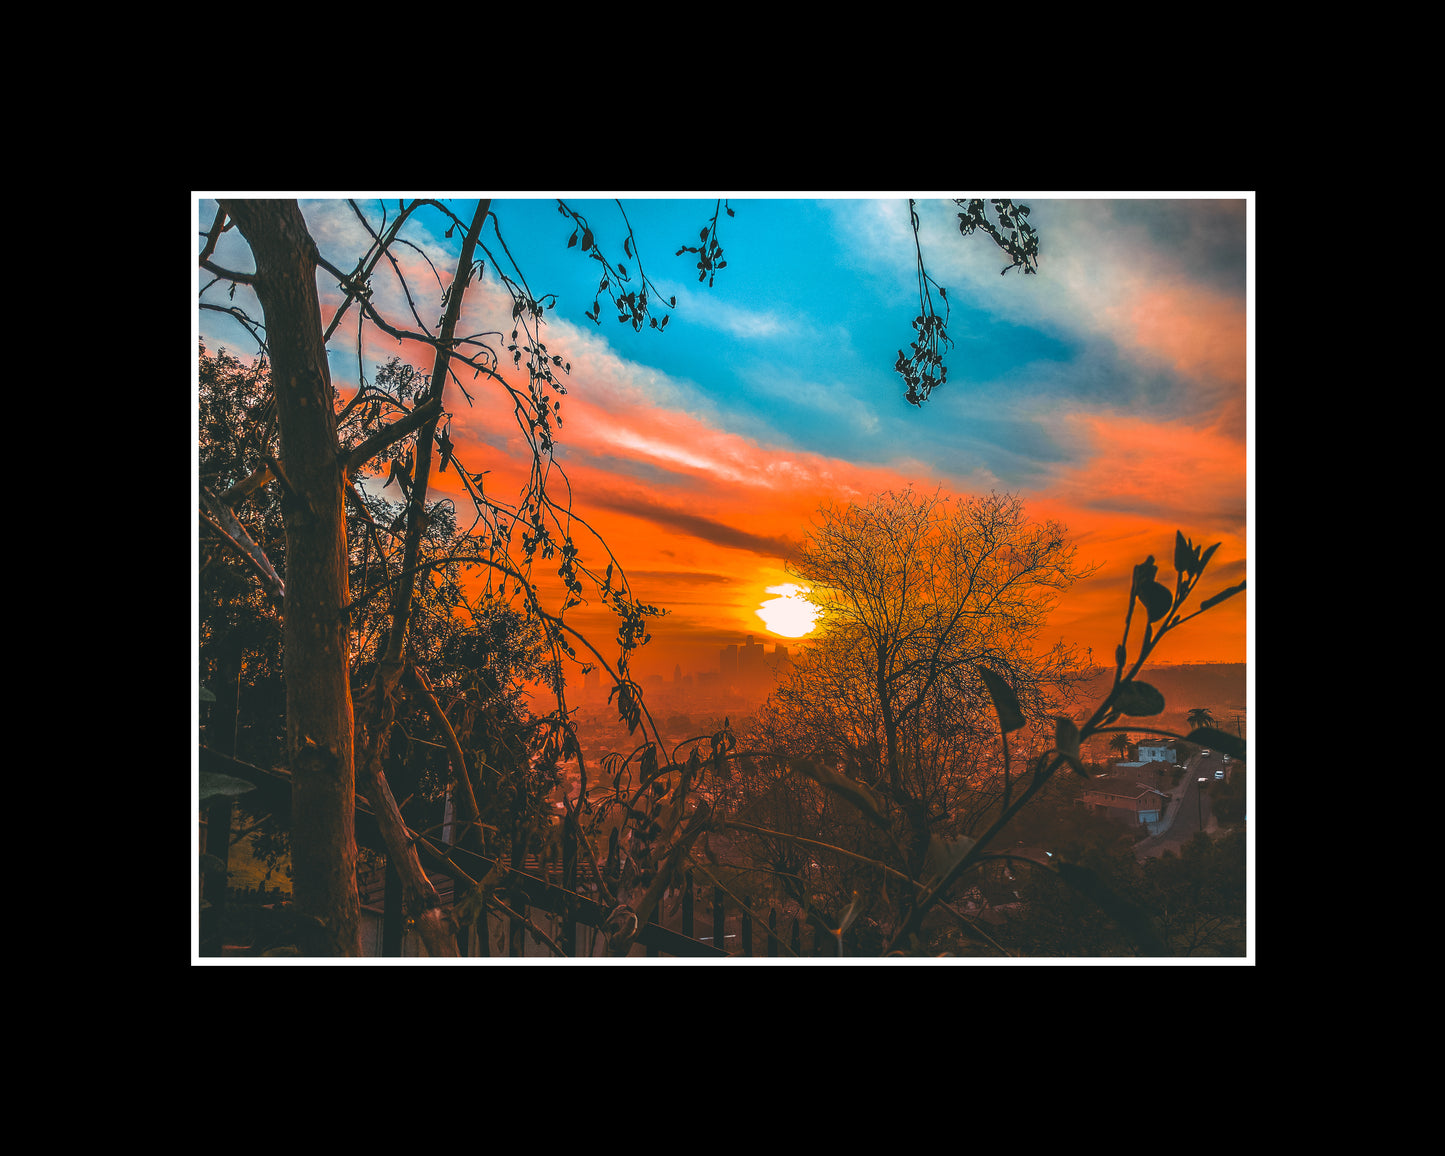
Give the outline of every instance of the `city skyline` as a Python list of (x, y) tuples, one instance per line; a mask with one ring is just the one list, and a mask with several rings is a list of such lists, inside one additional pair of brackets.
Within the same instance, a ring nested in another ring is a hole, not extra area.
[[(671, 678), (656, 672), (648, 673), (641, 681), (644, 691), (660, 689), (670, 693), (682, 689), (700, 693), (707, 691), (749, 699), (763, 697), (771, 687), (774, 673), (791, 665), (794, 650), (786, 641), (774, 641), (770, 650), (766, 641), (755, 641), (757, 636), (749, 634), (740, 643), (726, 643), (720, 647), (713, 666), (684, 669), (682, 662), (675, 663)], [(611, 688), (603, 683), (601, 668), (594, 666), (584, 674), (574, 676), (568, 684), (588, 695), (607, 693)], [(755, 651), (756, 659), (740, 661), (740, 656)]]

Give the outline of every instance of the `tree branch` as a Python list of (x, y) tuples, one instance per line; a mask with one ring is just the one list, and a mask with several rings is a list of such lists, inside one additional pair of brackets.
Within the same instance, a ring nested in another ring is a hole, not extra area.
[(357, 785), (372, 808), (391, 859), (402, 882), (404, 910), (413, 920), (429, 954), (435, 957), (455, 957), (458, 953), (455, 938), (442, 911), (439, 897), (421, 865), (412, 837), (386, 780), (376, 748), (378, 735), (373, 733), (366, 749), (357, 760)]
[(449, 754), (456, 764), (453, 780), (461, 789), (461, 808), (463, 822), (480, 822), (480, 812), (472, 787), (466, 761), (456, 733), (424, 675), (414, 664), (408, 664), (405, 677), (408, 683), (419, 691), (442, 730)]
[(442, 412), (442, 398), (438, 395), (430, 397), (398, 421), (388, 424), (350, 451), (341, 455), (340, 463), (347, 477), (354, 480), (356, 471), (372, 458), (429, 422), (435, 421)]
[(207, 488), (201, 491), (201, 500), (206, 509), (208, 521), (235, 550), (253, 566), (272, 595), (279, 600), (284, 600), (285, 592), (284, 583), (262, 548), (253, 540), (228, 507), (221, 502)]

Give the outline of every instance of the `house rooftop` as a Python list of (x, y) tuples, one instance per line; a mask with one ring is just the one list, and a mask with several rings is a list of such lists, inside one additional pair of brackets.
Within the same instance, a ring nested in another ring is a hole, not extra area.
[(1146, 794), (1162, 795), (1158, 789), (1146, 783), (1139, 782), (1135, 776), (1121, 775), (1110, 775), (1091, 780), (1084, 793), (1117, 797), (1136, 798)]

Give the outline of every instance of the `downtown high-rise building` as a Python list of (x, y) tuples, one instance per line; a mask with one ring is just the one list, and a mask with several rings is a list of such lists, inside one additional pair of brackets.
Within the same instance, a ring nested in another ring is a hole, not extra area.
[(764, 647), (762, 643), (754, 641), (754, 635), (748, 635), (745, 644), (738, 649), (737, 664), (737, 682), (749, 692), (756, 692), (765, 679), (766, 673), (764, 662)]
[(725, 686), (737, 681), (739, 648), (736, 644), (729, 644), (720, 650), (720, 677)]

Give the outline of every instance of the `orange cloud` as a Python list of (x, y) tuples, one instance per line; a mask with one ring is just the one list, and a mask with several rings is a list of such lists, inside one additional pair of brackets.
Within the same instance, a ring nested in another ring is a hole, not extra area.
[[(651, 624), (654, 642), (634, 657), (636, 675), (716, 668), (717, 647), (747, 635), (768, 636), (755, 612), (772, 587), (789, 580), (783, 562), (824, 501), (848, 502), (912, 482), (927, 489), (940, 480), (905, 464), (865, 465), (758, 442), (688, 410), (685, 389), (647, 369), (626, 364), (596, 335), (558, 319), (542, 339), (573, 363), (561, 404), (553, 494), (561, 501), (570, 482), (573, 510), (601, 535), (631, 579), (638, 598), (672, 611)], [(1168, 570), (1176, 528), (1206, 545), (1223, 540), (1206, 595), (1241, 579), (1221, 564), (1242, 567), (1245, 458), (1242, 445), (1218, 432), (1125, 418), (1081, 417), (1073, 420), (1074, 442), (1090, 450), (1086, 462), (1059, 471), (1045, 488), (1022, 496), (1032, 516), (1059, 518), (1080, 544), (1080, 560), (1102, 564), (1098, 573), (1071, 591), (1054, 616), (1049, 633), (1094, 649), (1095, 661), (1108, 662), (1121, 629), (1132, 567), (1150, 553)], [(1242, 374), (1242, 318), (1235, 336), (1230, 304), (1198, 293), (1141, 294), (1123, 319), (1134, 340), (1183, 369), (1227, 376), (1236, 350)], [(453, 385), (447, 395), (458, 462), (474, 473), (485, 469), (485, 493), (514, 505), (525, 482), (530, 453), (510, 396), (495, 382), (462, 373), (462, 383), (476, 401), (469, 407)], [(1164, 661), (1240, 661), (1244, 655), (1243, 597), (1187, 626), (1160, 657)], [(567, 617), (609, 658), (615, 650), (615, 621), (595, 602), (575, 608)], [(454, 499), (462, 526), (470, 520), (472, 504), (454, 471), (433, 475), (434, 493)], [(430, 365), (429, 349), (381, 341), (368, 337), (369, 357), (399, 354), (420, 367)], [(467, 313), (496, 316), (497, 290), (474, 286)], [(606, 552), (577, 528), (582, 560), (600, 572), (607, 564)], [(962, 494), (970, 480), (956, 477), (949, 487)]]
[[(1095, 661), (1108, 664), (1121, 637), (1134, 566), (1153, 556), (1163, 582), (1172, 589), (1175, 532), (1205, 547), (1220, 543), (1193, 604), (1246, 578), (1246, 459), (1244, 445), (1220, 433), (1133, 418), (1090, 415), (1073, 419), (1077, 445), (1090, 447), (1087, 461), (1058, 472), (1045, 488), (1023, 497), (1032, 516), (1055, 518), (1067, 525), (1082, 562), (1099, 565), (1096, 574), (1074, 587), (1053, 616), (1050, 628), (1080, 646), (1092, 647)], [(1170, 635), (1156, 655), (1158, 662), (1246, 661), (1247, 592), (1222, 603)], [(1137, 643), (1141, 630), (1136, 618), (1131, 641)]]
[(1195, 286), (1138, 292), (1128, 304), (1110, 311), (1131, 335), (1135, 344), (1168, 360), (1177, 371), (1196, 377), (1206, 377), (1241, 389), (1245, 382), (1246, 354), (1246, 313), (1242, 299), (1218, 295)]
[[(651, 625), (654, 641), (633, 659), (637, 674), (712, 669), (718, 645), (747, 635), (768, 636), (755, 612), (771, 587), (789, 579), (783, 562), (824, 501), (845, 502), (910, 483), (929, 487), (937, 480), (888, 466), (867, 466), (769, 446), (710, 426), (694, 415), (632, 402), (612, 409), (597, 405), (581, 385), (565, 399), (559, 459), (575, 494), (573, 510), (602, 536), (632, 581), (637, 597), (671, 612)], [(1222, 541), (1201, 598), (1244, 578), (1244, 447), (1220, 433), (1126, 417), (1073, 418), (1074, 444), (1089, 447), (1086, 461), (1058, 472), (1046, 487), (1021, 495), (1031, 516), (1062, 520), (1080, 546), (1080, 560), (1101, 568), (1067, 595), (1052, 618), (1045, 642), (1061, 636), (1108, 662), (1119, 640), (1133, 567), (1152, 553), (1162, 572), (1171, 571), (1175, 529), (1203, 545)], [(512, 502), (524, 478), (522, 444), (509, 415), (481, 402), (473, 411), (458, 407), (452, 437), (467, 469), (493, 468), (484, 480), (488, 493)], [(1245, 601), (1241, 596), (1208, 613), (1168, 640), (1159, 661), (1244, 661)], [(596, 605), (579, 607), (568, 617), (607, 654), (616, 624)], [(436, 478), (438, 489), (451, 494), (464, 512), (471, 506), (451, 471)], [(583, 560), (601, 570), (607, 556), (579, 531)]]
[(1186, 285), (1159, 289), (1136, 289), (1122, 293), (1123, 302), (1105, 311), (1108, 324), (1120, 342), (1166, 363), (1176, 372), (1193, 381), (1199, 393), (1193, 400), (1193, 412), (1211, 411), (1213, 424), (1241, 436), (1246, 426), (1247, 330), (1246, 304), (1242, 298), (1218, 294), (1199, 287)]

